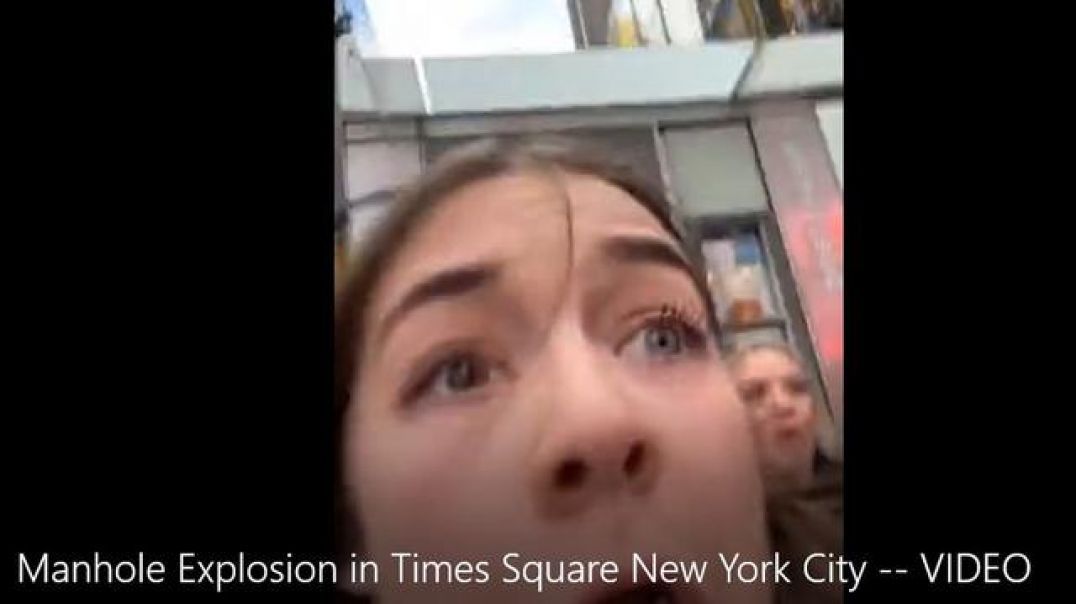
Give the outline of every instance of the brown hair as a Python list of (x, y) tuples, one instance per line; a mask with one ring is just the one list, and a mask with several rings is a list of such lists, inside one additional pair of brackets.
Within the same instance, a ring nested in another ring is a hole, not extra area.
[[(343, 414), (351, 398), (362, 351), (364, 317), (371, 298), (387, 266), (435, 205), (452, 193), (474, 182), (506, 174), (526, 171), (567, 172), (597, 177), (627, 192), (659, 221), (663, 228), (675, 238), (692, 268), (692, 277), (706, 306), (710, 330), (715, 342), (720, 342), (713, 301), (706, 286), (704, 264), (700, 245), (674, 213), (661, 190), (639, 178), (630, 166), (609, 160), (604, 154), (579, 142), (559, 137), (488, 139), (460, 146), (443, 155), (415, 182), (401, 190), (378, 226), (369, 234), (358, 255), (344, 273), (344, 280), (338, 288), (334, 322), (334, 396), (337, 415), (337, 460), (342, 459)], [(360, 542), (358, 527), (346, 508), (342, 487), (338, 497), (344, 530), (352, 543)]]

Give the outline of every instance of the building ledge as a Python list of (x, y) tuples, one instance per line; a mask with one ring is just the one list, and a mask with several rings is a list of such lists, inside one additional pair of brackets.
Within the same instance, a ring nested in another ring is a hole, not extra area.
[(824, 90), (843, 89), (843, 32), (800, 36), (777, 39), (761, 43), (754, 56), (736, 96), (740, 98), (748, 98), (784, 94), (800, 94)]
[(379, 116), (440, 116), (682, 104), (700, 102), (726, 103), (735, 99), (791, 94), (798, 95), (843, 88), (843, 33), (791, 37), (760, 43), (749, 40), (712, 43), (706, 45), (627, 49), (604, 48), (557, 54), (426, 58), (361, 58), (345, 38), (338, 48), (338, 92), (342, 110), (349, 114), (369, 114)]

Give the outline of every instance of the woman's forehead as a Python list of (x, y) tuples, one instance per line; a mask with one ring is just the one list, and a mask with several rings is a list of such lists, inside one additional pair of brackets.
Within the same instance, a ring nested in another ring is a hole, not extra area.
[(424, 231), (427, 237), (450, 245), (463, 247), (478, 246), (494, 238), (460, 236), (475, 233), (487, 234), (492, 229), (520, 229), (529, 234), (543, 228), (576, 239), (581, 235), (613, 229), (630, 229), (648, 232), (670, 238), (659, 222), (635, 197), (615, 185), (595, 176), (556, 169), (542, 170), (535, 169), (486, 178), (467, 185), (438, 202), (419, 231)]
[(378, 301), (391, 299), (410, 284), (447, 269), (493, 261), (510, 263), (540, 256), (545, 263), (575, 264), (605, 237), (620, 235), (646, 236), (676, 244), (672, 237), (642, 204), (625, 191), (597, 177), (566, 172), (531, 172), (527, 171), (487, 178), (468, 185), (440, 200), (399, 250), (379, 286)]
[(759, 378), (800, 372), (800, 368), (797, 362), (791, 358), (787, 352), (773, 348), (760, 348), (746, 353), (735, 365), (735, 374), (742, 379)]

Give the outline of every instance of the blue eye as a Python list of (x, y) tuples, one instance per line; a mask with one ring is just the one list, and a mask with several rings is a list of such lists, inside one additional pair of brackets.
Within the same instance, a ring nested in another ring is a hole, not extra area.
[(633, 333), (620, 347), (619, 353), (629, 358), (641, 360), (668, 360), (678, 358), (705, 347), (705, 339), (700, 330), (689, 325), (682, 320), (667, 316), (662, 316), (647, 322)]
[(678, 354), (682, 351), (684, 344), (684, 337), (680, 330), (674, 328), (669, 326), (651, 326), (643, 329), (644, 347), (648, 353), (657, 356), (669, 356)]

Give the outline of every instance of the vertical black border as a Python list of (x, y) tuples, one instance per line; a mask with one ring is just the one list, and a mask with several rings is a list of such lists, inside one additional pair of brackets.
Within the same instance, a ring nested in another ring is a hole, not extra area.
[[(332, 559), (331, 336), (333, 249), (333, 4), (326, 1), (294, 3), (142, 3), (128, 8), (50, 3), (36, 15), (21, 7), (5, 21), (25, 38), (7, 56), (20, 58), (7, 87), (17, 105), (10, 114), (9, 212), (4, 220), (6, 384), (4, 399), (5, 499), (11, 504), (4, 533), (4, 589), (21, 600), (58, 591), (17, 585), (17, 553), (126, 558), (142, 552), (169, 563), (169, 588), (174, 586), (176, 557), (180, 551), (230, 559), (235, 553)], [(187, 595), (318, 601), (311, 589), (209, 593), (202, 587), (185, 589)], [(137, 589), (100, 586), (77, 591), (160, 602), (165, 587)]]
[[(1062, 399), (1065, 353), (1049, 352), (1068, 341), (1059, 324), (1046, 319), (1058, 308), (1060, 275), (1047, 259), (1056, 257), (1050, 242), (1064, 241), (1063, 225), (1041, 212), (1052, 175), (1049, 142), (1034, 139), (1043, 129), (1006, 124), (1033, 116), (1050, 119), (1040, 96), (1052, 86), (1043, 46), (1050, 44), (1035, 28), (1016, 27), (1004, 34), (1004, 44), (992, 37), (991, 15), (970, 11), (962, 3), (893, 9), (877, 3), (852, 3), (845, 39), (846, 375), (846, 556), (882, 568), (908, 568), (908, 576), (872, 576), (847, 601), (1037, 601), (1056, 577), (1066, 554), (1057, 552), (1060, 528), (1066, 525), (1056, 475), (1066, 425), (1056, 413)], [(1020, 584), (930, 584), (918, 555), (944, 553), (1025, 553), (1033, 563), (1029, 580)]]

